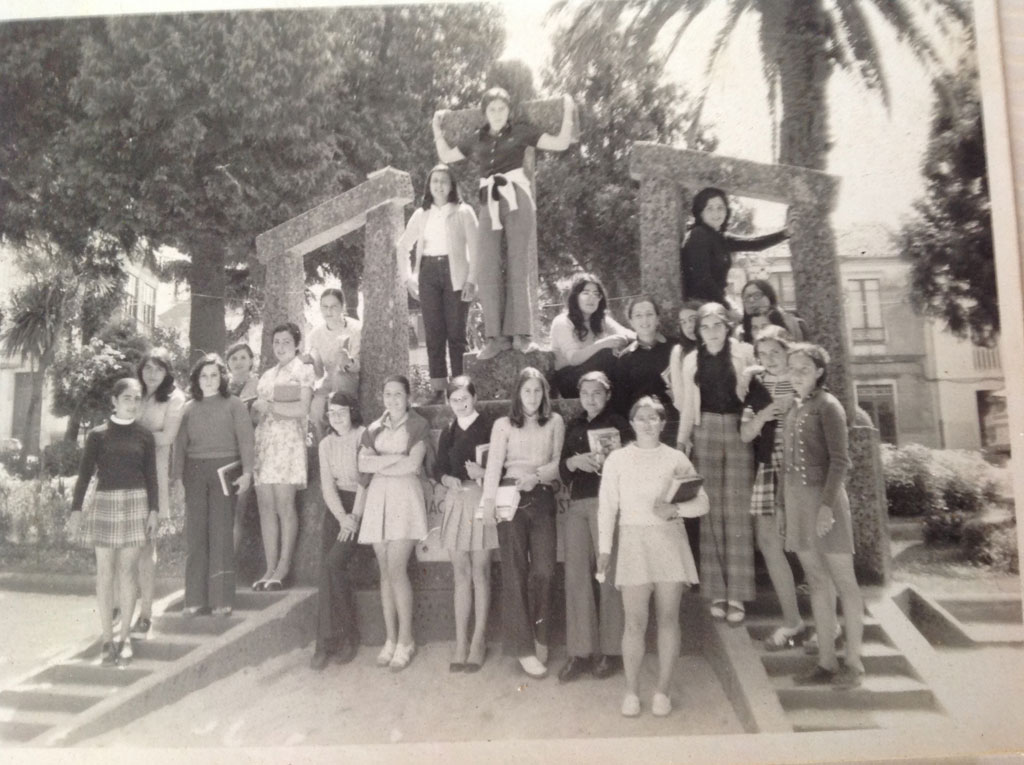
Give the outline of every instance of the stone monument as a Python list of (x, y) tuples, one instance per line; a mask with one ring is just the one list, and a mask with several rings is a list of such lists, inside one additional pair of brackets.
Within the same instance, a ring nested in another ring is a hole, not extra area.
[(659, 301), (663, 315), (671, 316), (678, 303), (680, 279), (679, 251), (693, 195), (703, 187), (715, 186), (734, 194), (788, 205), (789, 244), (798, 309), (815, 338), (831, 355), (827, 384), (846, 409), (849, 426), (850, 454), (853, 464), (847, 482), (854, 522), (855, 566), (861, 584), (881, 584), (888, 578), (890, 559), (886, 519), (886, 506), (877, 429), (858, 424), (856, 398), (849, 365), (847, 329), (840, 272), (829, 218), (836, 201), (838, 179), (823, 173), (793, 166), (770, 165), (640, 141), (633, 146), (630, 165), (631, 176), (640, 182), (641, 287)]

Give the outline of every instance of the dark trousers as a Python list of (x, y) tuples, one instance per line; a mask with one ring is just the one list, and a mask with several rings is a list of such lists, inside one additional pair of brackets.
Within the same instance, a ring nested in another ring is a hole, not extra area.
[[(325, 509), (322, 526), (322, 555), (319, 579), (318, 600), (318, 622), (316, 636), (316, 651), (333, 653), (346, 643), (359, 646), (360, 639), (358, 631), (354, 594), (348, 568), (358, 546), (354, 537), (344, 541), (339, 541), (340, 523), (331, 512)], [(354, 504), (355, 492), (339, 491), (343, 506), (350, 512)]]
[(602, 371), (612, 379), (617, 361), (613, 351), (609, 347), (594, 354), (581, 364), (562, 368), (553, 372), (551, 378), (552, 387), (556, 390), (562, 398), (578, 398), (578, 389), (579, 379), (585, 374), (592, 371)]
[(512, 521), (498, 523), (498, 534), (502, 568), (501, 598), (502, 602), (503, 650), (506, 655), (520, 657), (535, 654), (534, 640), (546, 646), (549, 642), (553, 576), (556, 559), (556, 504), (551, 487), (541, 484), (531, 491), (522, 493), (518, 509)]
[(186, 457), (183, 478), (186, 508), (185, 533), (186, 537), (185, 608), (220, 608), (233, 606), (235, 587), (234, 554), (233, 550), (234, 496), (224, 496), (216, 470), (238, 458), (194, 459)]
[(463, 355), (467, 352), (466, 329), (468, 303), (462, 301), (462, 291), (453, 290), (451, 285), (450, 266), (448, 258), (422, 256), (419, 273), (419, 297), (426, 335), (426, 345), (430, 377), (435, 380), (449, 377), (445, 358), (446, 344), (450, 361), (451, 377), (463, 374)]

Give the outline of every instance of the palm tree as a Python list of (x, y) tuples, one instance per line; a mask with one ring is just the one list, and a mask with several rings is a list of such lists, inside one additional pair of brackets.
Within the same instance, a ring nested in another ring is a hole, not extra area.
[[(710, 82), (710, 75), (742, 17), (749, 12), (760, 15), (760, 51), (768, 105), (778, 129), (778, 162), (824, 171), (829, 150), (827, 86), (830, 75), (837, 67), (853, 71), (868, 89), (877, 93), (888, 107), (889, 92), (880, 61), (879, 51), (868, 18), (868, 7), (873, 8), (929, 69), (941, 69), (940, 57), (920, 21), (925, 13), (942, 32), (954, 25), (967, 26), (970, 14), (955, 0), (728, 0), (726, 13), (708, 54), (705, 80)], [(625, 49), (639, 54), (650, 53), (660, 33), (675, 24), (668, 52), (672, 53), (695, 18), (715, 3), (711, 0), (588, 0), (581, 6), (570, 6), (568, 0), (560, 0), (551, 11), (552, 17), (571, 13), (565, 47), (555, 55), (586, 61), (595, 49), (605, 44), (609, 31), (621, 31), (626, 37)], [(698, 111), (707, 93), (707, 86), (698, 99)]]

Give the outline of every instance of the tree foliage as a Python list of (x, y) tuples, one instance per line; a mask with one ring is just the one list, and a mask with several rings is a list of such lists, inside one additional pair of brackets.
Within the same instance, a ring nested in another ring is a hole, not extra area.
[[(633, 142), (642, 140), (672, 143), (680, 138), (688, 117), (684, 110), (686, 96), (675, 86), (661, 82), (659, 69), (644, 56), (629, 55), (620, 36), (613, 34), (586, 62), (570, 57), (556, 58), (555, 66), (544, 74), (548, 90), (572, 95), (579, 107), (580, 137), (578, 146), (565, 153), (542, 157), (538, 169), (538, 247), (543, 256), (543, 277), (549, 284), (580, 269), (596, 273), (613, 295), (626, 296), (639, 290), (639, 221), (637, 187), (629, 174), (629, 151)], [(558, 51), (570, 36), (564, 28), (553, 38), (553, 47)], [(710, 148), (710, 143), (702, 139), (700, 148)]]
[(155, 347), (165, 347), (171, 355), (176, 381), (181, 388), (187, 386), (188, 370), (188, 352), (181, 344), (175, 331), (157, 327), (150, 336), (139, 333), (134, 320), (126, 320), (107, 327), (89, 342), (79, 347), (68, 346), (59, 353), (50, 371), (53, 388), (53, 413), (57, 416), (70, 416), (87, 425), (100, 423), (111, 411), (110, 393), (115, 382), (122, 377), (135, 377), (138, 364), (147, 351)]
[(956, 74), (944, 77), (937, 86), (929, 144), (921, 167), (928, 184), (925, 196), (915, 203), (915, 216), (902, 229), (897, 238), (901, 252), (911, 263), (910, 295), (915, 306), (921, 312), (946, 322), (949, 332), (982, 345), (992, 345), (1000, 331), (994, 253), (978, 68), (972, 57), (964, 61)]

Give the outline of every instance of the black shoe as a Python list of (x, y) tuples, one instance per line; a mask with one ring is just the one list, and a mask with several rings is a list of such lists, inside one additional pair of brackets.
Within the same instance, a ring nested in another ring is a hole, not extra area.
[(353, 661), (358, 653), (359, 647), (358, 643), (346, 642), (340, 647), (338, 651), (333, 654), (333, 659), (335, 663), (344, 665)]
[(611, 655), (602, 655), (594, 664), (592, 670), (593, 676), (598, 679), (605, 679), (623, 671), (623, 662), (621, 656)]
[(107, 641), (102, 644), (101, 651), (101, 664), (104, 666), (115, 666), (117, 665), (120, 648), (116, 642), (112, 641)]
[(571, 656), (558, 674), (558, 679), (560, 683), (567, 683), (573, 681), (586, 672), (591, 671), (592, 667), (592, 661), (591, 657), (579, 657)]
[(136, 621), (131, 630), (132, 633), (142, 634), (144, 635), (149, 633), (152, 625), (151, 620), (149, 617), (140, 616)]
[(809, 685), (830, 685), (838, 674), (838, 670), (832, 670), (824, 667), (816, 663), (813, 669), (794, 676), (793, 681), (794, 685), (802, 686)]
[(325, 651), (317, 649), (312, 656), (309, 665), (312, 670), (317, 671), (321, 671), (326, 667), (330, 655)]

